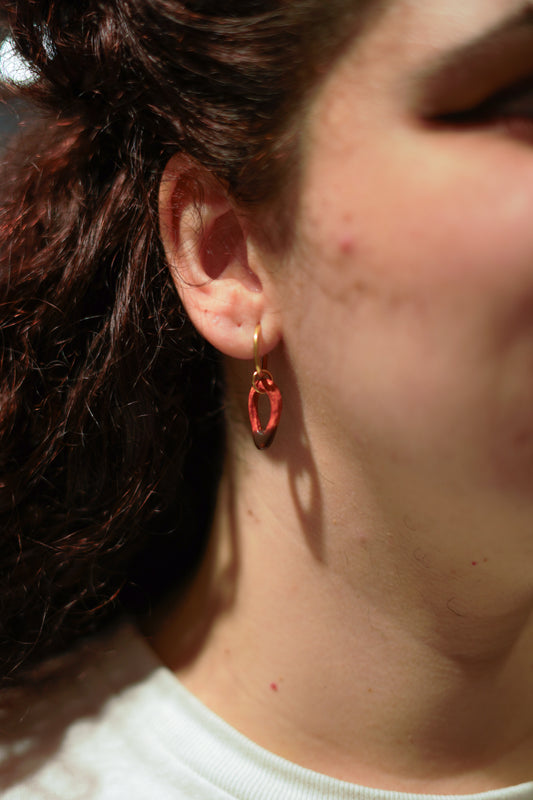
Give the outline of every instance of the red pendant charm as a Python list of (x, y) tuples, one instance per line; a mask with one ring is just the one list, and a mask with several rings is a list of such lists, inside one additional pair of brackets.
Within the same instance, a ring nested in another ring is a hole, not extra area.
[[(278, 427), (282, 409), (282, 397), (279, 389), (274, 382), (272, 376), (266, 369), (255, 373), (249, 395), (248, 402), (248, 409), (253, 438), (256, 447), (261, 450), (268, 448), (271, 444), (275, 436)], [(262, 394), (267, 396), (270, 404), (270, 415), (266, 428), (262, 428), (258, 409), (259, 399)]]

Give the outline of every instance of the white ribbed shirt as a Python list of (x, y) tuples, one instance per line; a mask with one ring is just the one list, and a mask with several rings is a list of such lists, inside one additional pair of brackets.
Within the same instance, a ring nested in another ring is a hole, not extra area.
[[(168, 669), (161, 665), (140, 635), (130, 626), (125, 626), (114, 636), (84, 650), (83, 668), (63, 679), (60, 687), (44, 692), (18, 715), (17, 730), (0, 730), (5, 742), (0, 748), (0, 796), (6, 800), (434, 800), (443, 795), (417, 795), (371, 789), (336, 780), (288, 762), (258, 746), (218, 717), (185, 689)], [(478, 800), (533, 800), (533, 782), (514, 787), (475, 795), (454, 796)]]

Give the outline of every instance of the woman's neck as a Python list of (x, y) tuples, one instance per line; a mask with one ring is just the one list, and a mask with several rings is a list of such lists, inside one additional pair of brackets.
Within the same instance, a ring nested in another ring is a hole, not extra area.
[(306, 767), (346, 780), (379, 788), (443, 794), (478, 792), (533, 779), (530, 756), (533, 747), (532, 590), (492, 597), (497, 574), (486, 565), (469, 562), (469, 570), (463, 569), (446, 547), (421, 546), (412, 519), (395, 526), (355, 471), (309, 468), (312, 460), (288, 477), (286, 460), (241, 453), (238, 459), (228, 458), (207, 556), (187, 597), (157, 625), (152, 637), (153, 647), (193, 693), (232, 725), (264, 747)]

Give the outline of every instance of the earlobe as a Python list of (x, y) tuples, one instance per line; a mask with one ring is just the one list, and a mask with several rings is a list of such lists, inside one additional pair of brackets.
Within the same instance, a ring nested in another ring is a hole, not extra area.
[(257, 266), (250, 263), (253, 252), (242, 217), (223, 187), (204, 169), (186, 156), (176, 155), (169, 161), (162, 178), (159, 196), (160, 233), (171, 275), (187, 312), (198, 331), (219, 351), (234, 358), (252, 358), (253, 331), (258, 322), (262, 322), (265, 351), (272, 349), (281, 338), (274, 322), (267, 322), (273, 315), (269, 313), (267, 297)]

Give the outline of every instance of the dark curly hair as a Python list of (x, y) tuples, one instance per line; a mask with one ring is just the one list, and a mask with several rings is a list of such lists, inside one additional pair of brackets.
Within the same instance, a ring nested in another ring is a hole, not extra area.
[(0, 575), (0, 659), (2, 677), (10, 679), (97, 628), (123, 607), (139, 611), (192, 574), (205, 546), (223, 447), (223, 390), (218, 358), (196, 334), (183, 311), (165, 265), (157, 228), (156, 199), (161, 172), (173, 152), (184, 152), (208, 169), (258, 223), (273, 247), (285, 247), (288, 233), (284, 185), (296, 184), (298, 135), (307, 100), (341, 47), (379, 4), (374, 0), (84, 0), (11, 0), (0, 3), (1, 18), (20, 52), (35, 70), (36, 83), (22, 91), (39, 116), (9, 153), (2, 177), (3, 199), (0, 210)]

